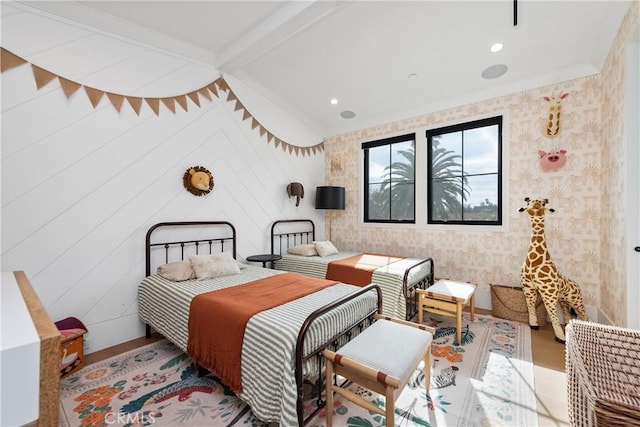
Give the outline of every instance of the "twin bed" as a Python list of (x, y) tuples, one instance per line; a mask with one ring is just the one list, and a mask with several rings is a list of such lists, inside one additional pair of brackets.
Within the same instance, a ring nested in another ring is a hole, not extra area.
[[(358, 285), (373, 283), (381, 287), (382, 295), (382, 314), (400, 319), (411, 320), (417, 313), (416, 296), (415, 289), (425, 289), (434, 283), (434, 266), (432, 258), (414, 258), (357, 252), (341, 251), (327, 255), (303, 251), (312, 246), (316, 240), (314, 222), (308, 219), (297, 219), (293, 220), (278, 220), (271, 225), (271, 254), (281, 255), (282, 259), (274, 262), (274, 268), (281, 270), (300, 273), (315, 277), (338, 279), (343, 282)], [(362, 268), (360, 273), (350, 273), (351, 267)], [(305, 255), (292, 254), (292, 248), (297, 248)], [(368, 273), (368, 280), (358, 280)]]
[[(304, 378), (319, 376), (322, 365), (321, 351), (331, 345), (334, 349), (372, 323), (373, 314), (380, 311), (380, 289), (374, 285), (363, 288), (338, 283), (313, 293), (256, 314), (246, 324), (240, 359), (241, 390), (234, 390), (239, 397), (248, 403), (255, 415), (263, 421), (278, 422), (282, 426), (305, 425), (324, 404), (321, 394), (321, 380), (314, 391), (318, 402), (316, 411), (304, 414)], [(231, 260), (236, 258), (236, 231), (231, 223), (217, 221), (171, 222), (157, 224), (150, 228), (146, 237), (146, 277), (138, 287), (138, 303), (140, 319), (147, 324), (147, 335), (154, 329), (197, 360), (199, 356), (190, 353), (189, 318), (191, 302), (196, 296), (216, 290), (226, 289), (288, 273), (244, 264), (239, 272), (206, 279), (171, 280), (154, 273), (159, 266), (180, 265), (192, 257), (229, 252)], [(208, 346), (218, 345), (215, 336), (216, 331), (224, 332), (226, 324), (211, 324), (206, 327), (214, 336)], [(243, 302), (247, 307), (263, 297), (257, 293)], [(296, 279), (299, 286), (304, 287), (310, 277), (299, 275)], [(206, 363), (200, 363), (201, 367), (209, 369)]]
[[(146, 276), (139, 285), (138, 298), (139, 316), (146, 325), (147, 338), (153, 328), (194, 359), (200, 367), (213, 371), (247, 403), (258, 418), (267, 422), (278, 422), (282, 427), (307, 424), (324, 405), (322, 381), (317, 381), (312, 393), (316, 401), (315, 410), (305, 413), (305, 380), (321, 378), (323, 364), (322, 349), (330, 348), (336, 349), (372, 323), (374, 313), (403, 318), (409, 317), (415, 304), (414, 288), (429, 286), (433, 281), (433, 262), (429, 259), (402, 259), (373, 273), (374, 283), (361, 286), (326, 280), (321, 267), (308, 265), (286, 271), (289, 256), (285, 253), (274, 270), (236, 262), (236, 230), (231, 223), (224, 221), (197, 221), (193, 222), (163, 222), (150, 227), (146, 236)], [(290, 222), (278, 221), (272, 228), (272, 250), (275, 239), (279, 240), (279, 250), (289, 241), (293, 247), (303, 239), (315, 239), (314, 232), (292, 231), (289, 226), (308, 225), (307, 219)], [(239, 343), (229, 342), (230, 327), (238, 327), (226, 312), (228, 304), (232, 312), (242, 311), (247, 319), (241, 325), (244, 331)], [(194, 321), (190, 311), (211, 296), (218, 309), (204, 309), (204, 315), (213, 317)], [(281, 293), (300, 293), (298, 297), (269, 305), (276, 289)], [(237, 351), (238, 358), (221, 358), (219, 347)], [(232, 293), (229, 300), (214, 300), (224, 293)], [(287, 231), (273, 233), (282, 225)]]

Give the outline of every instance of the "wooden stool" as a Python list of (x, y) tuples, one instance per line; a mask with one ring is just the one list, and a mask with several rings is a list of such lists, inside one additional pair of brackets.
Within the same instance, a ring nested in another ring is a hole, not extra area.
[(439, 280), (425, 290), (420, 289), (416, 289), (418, 296), (418, 323), (422, 324), (424, 311), (447, 316), (452, 316), (456, 318), (456, 335), (458, 344), (461, 344), (462, 330), (462, 311), (465, 305), (469, 304), (470, 308), (471, 320), (474, 321), (475, 301), (475, 294), (476, 286), (470, 283), (447, 280)]
[[(323, 353), (327, 360), (326, 375), (326, 391), (327, 427), (332, 425), (334, 391), (348, 400), (370, 411), (386, 416), (386, 427), (394, 426), (394, 418), (395, 401), (420, 363), (424, 360), (425, 387), (428, 394), (430, 379), (430, 363), (431, 343), (435, 330), (430, 327), (387, 317), (375, 314), (377, 321), (336, 352), (326, 349)], [(385, 411), (364, 398), (334, 383), (334, 373), (362, 386), (385, 397)]]

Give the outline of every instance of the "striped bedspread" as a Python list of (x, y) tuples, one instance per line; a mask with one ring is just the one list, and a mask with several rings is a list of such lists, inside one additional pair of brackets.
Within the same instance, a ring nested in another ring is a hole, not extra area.
[[(265, 422), (278, 422), (282, 427), (297, 425), (296, 405), (295, 362), (294, 347), (300, 327), (309, 314), (330, 302), (360, 288), (350, 285), (338, 284), (302, 298), (260, 313), (251, 318), (247, 325), (242, 351), (242, 392), (238, 396), (249, 404), (256, 416)], [(197, 294), (223, 288), (282, 273), (278, 271), (249, 266), (238, 274), (200, 281), (172, 282), (155, 275), (144, 279), (138, 288), (138, 305), (140, 318), (186, 352), (188, 336), (188, 316), (191, 299)], [(376, 298), (372, 292), (320, 317), (310, 330), (304, 347), (307, 352), (331, 338), (337, 330), (341, 331), (358, 320), (359, 314), (375, 308)]]
[[(376, 269), (372, 276), (372, 282), (380, 286), (382, 293), (382, 314), (388, 316), (404, 319), (406, 318), (406, 302), (402, 286), (405, 270), (423, 260), (412, 258), (405, 258), (386, 266)], [(324, 257), (316, 256), (309, 257), (287, 254), (282, 254), (282, 259), (274, 263), (274, 268), (280, 270), (300, 273), (325, 279), (329, 262), (361, 254), (361, 252), (340, 252), (340, 253)], [(411, 271), (408, 281), (409, 285), (415, 283), (421, 278), (426, 276), (429, 272), (431, 267), (429, 261)]]

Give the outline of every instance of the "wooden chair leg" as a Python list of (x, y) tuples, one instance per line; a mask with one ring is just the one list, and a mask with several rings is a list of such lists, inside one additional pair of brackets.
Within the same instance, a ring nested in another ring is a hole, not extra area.
[(326, 404), (325, 408), (326, 412), (326, 423), (327, 427), (332, 427), (333, 405), (333, 387), (332, 389), (333, 381), (333, 362), (327, 360), (326, 367), (326, 398), (325, 396)]
[(386, 427), (395, 427), (395, 401), (394, 390), (392, 387), (386, 386), (385, 407), (385, 413), (386, 421), (385, 423)]
[(462, 325), (462, 308), (463, 308), (462, 304), (458, 302), (456, 305), (456, 333), (458, 344), (459, 345), (461, 345)]
[(425, 380), (425, 388), (427, 395), (429, 392), (430, 387), (431, 367), (431, 347), (430, 345), (423, 357), (424, 363), (423, 371)]
[(418, 298), (418, 324), (422, 324), (423, 322), (423, 297), (420, 295)]
[(470, 303), (470, 311), (471, 315), (470, 317), (472, 322), (474, 320), (475, 308), (475, 293), (471, 296)]

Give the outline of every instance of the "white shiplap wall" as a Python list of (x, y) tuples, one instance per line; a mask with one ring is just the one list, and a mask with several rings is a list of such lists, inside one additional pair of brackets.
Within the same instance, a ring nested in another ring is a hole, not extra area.
[[(37, 91), (30, 65), (24, 65), (3, 72), (1, 83), (2, 134), (1, 257), (2, 271), (24, 270), (54, 320), (76, 315), (89, 327), (87, 352), (95, 351), (143, 335), (143, 326), (137, 318), (136, 287), (144, 275), (144, 236), (149, 226), (159, 221), (200, 219), (229, 220), (237, 227), (240, 258), (269, 250), (268, 231), (274, 219), (310, 217), (316, 219), (321, 236), (323, 219), (313, 208), (314, 187), (324, 183), (324, 153), (307, 156), (288, 154), (268, 143), (227, 101), (201, 99), (200, 109), (190, 99), (188, 113), (177, 106), (175, 115), (162, 105), (158, 118), (145, 103), (138, 117), (126, 101), (118, 113), (105, 96), (95, 110), (82, 89), (67, 99), (56, 79)], [(46, 14), (34, 12), (26, 6), (2, 2), (2, 47), (49, 71), (85, 85), (115, 93), (146, 97), (162, 97), (190, 92), (214, 80), (219, 74), (215, 69)], [(227, 80), (257, 119), (276, 135), (290, 143), (302, 146), (316, 145), (322, 138), (231, 77)], [(186, 168), (196, 165), (204, 166), (214, 173), (215, 189), (205, 197), (195, 197), (183, 189), (182, 176)], [(286, 195), (285, 186), (292, 181), (303, 182), (307, 195), (298, 208)]]

